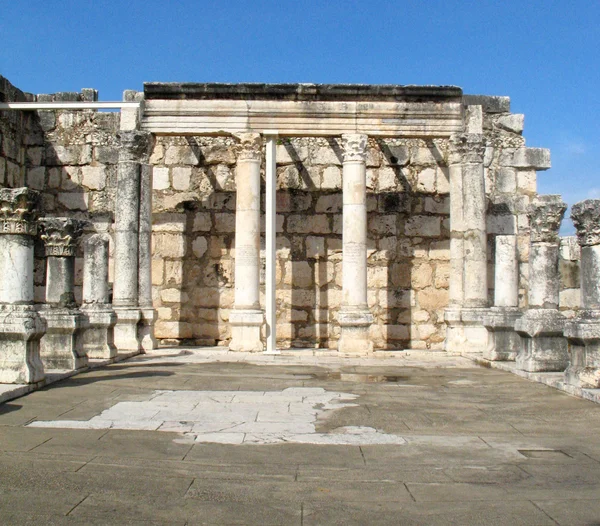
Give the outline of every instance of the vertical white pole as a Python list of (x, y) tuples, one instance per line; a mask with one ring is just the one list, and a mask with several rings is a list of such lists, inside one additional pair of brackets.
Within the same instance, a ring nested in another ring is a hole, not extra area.
[(275, 276), (276, 254), (276, 151), (277, 133), (264, 131), (267, 140), (266, 145), (266, 203), (265, 224), (266, 272), (265, 277), (267, 341), (265, 354), (281, 354), (276, 348), (276, 289)]

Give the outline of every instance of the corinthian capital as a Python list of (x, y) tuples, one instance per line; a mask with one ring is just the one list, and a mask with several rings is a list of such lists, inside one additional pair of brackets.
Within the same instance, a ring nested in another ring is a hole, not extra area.
[(119, 162), (134, 162), (147, 163), (153, 146), (153, 135), (149, 132), (135, 130), (131, 131), (119, 131), (117, 135), (120, 143), (119, 154)]
[(559, 243), (558, 233), (560, 225), (567, 207), (559, 195), (538, 195), (528, 207), (528, 213), (531, 230), (531, 242), (536, 242)]
[(600, 245), (600, 199), (588, 199), (575, 204), (571, 209), (571, 218), (576, 228), (578, 242), (581, 246)]
[(17, 188), (15, 189), (3, 188), (0, 191), (0, 234), (12, 234), (37, 235), (37, 225), (36, 221), (37, 207), (40, 197), (39, 192), (25, 188)]
[(483, 163), (485, 148), (485, 142), (482, 134), (454, 134), (449, 141), (449, 164), (472, 163)]
[(343, 162), (352, 161), (366, 162), (366, 152), (368, 136), (364, 134), (342, 134), (343, 156)]
[(257, 133), (242, 133), (234, 135), (239, 141), (236, 146), (237, 160), (245, 160), (260, 161), (262, 157), (262, 145), (263, 143), (261, 135)]
[(39, 220), (40, 226), (42, 231), (41, 238), (44, 241), (46, 256), (58, 256), (67, 257), (74, 256), (78, 240), (83, 232), (84, 227), (88, 224), (86, 221), (71, 218), (61, 217), (46, 217)]

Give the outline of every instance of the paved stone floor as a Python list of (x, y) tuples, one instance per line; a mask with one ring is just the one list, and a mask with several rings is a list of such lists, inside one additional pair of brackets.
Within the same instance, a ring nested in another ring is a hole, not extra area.
[(373, 524), (540, 525), (600, 525), (600, 406), (500, 370), (480, 368), (467, 359), (443, 354), (399, 353), (398, 358), (341, 360), (327, 356), (259, 356), (178, 349), (161, 351), (80, 374), (0, 405), (0, 524), (144, 524), (369, 525)]

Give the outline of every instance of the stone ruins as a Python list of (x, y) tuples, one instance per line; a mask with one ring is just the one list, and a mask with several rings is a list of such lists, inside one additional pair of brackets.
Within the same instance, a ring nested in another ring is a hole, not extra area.
[(519, 370), (565, 372), (565, 382), (579, 387), (600, 387), (600, 200), (586, 200), (571, 208), (578, 238), (557, 235), (567, 205), (557, 196), (536, 194), (536, 173), (550, 168), (549, 150), (525, 146), (523, 115), (510, 113), (510, 98), (466, 95), (458, 87), (283, 84), (202, 84), (146, 83), (143, 92), (125, 91), (122, 103), (101, 103), (94, 89), (39, 96), (21, 92), (0, 76), (0, 383), (41, 383), (47, 370), (86, 368), (89, 359), (114, 360), (121, 352), (134, 354), (163, 345), (228, 346), (231, 351), (272, 352), (288, 348), (328, 349), (349, 356), (409, 349), (445, 350), (450, 353), (479, 353), (488, 361), (514, 361)]

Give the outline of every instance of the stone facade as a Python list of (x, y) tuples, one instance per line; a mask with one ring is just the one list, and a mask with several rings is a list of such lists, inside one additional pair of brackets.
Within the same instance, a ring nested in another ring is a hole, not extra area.
[[(444, 349), (446, 341), (445, 310), (449, 307), (451, 282), (450, 170), (452, 150), (450, 132), (438, 137), (414, 127), (415, 132), (365, 137), (364, 159), (366, 198), (367, 309), (372, 317), (367, 333), (374, 349)], [(236, 302), (236, 207), (238, 203), (236, 175), (240, 165), (239, 139), (230, 134), (154, 133), (147, 163), (152, 167), (151, 298), (156, 311), (155, 336), (160, 342), (228, 346), (232, 336), (231, 316)], [(343, 260), (343, 192), (344, 148), (342, 137), (315, 134), (311, 136), (281, 136), (277, 145), (277, 256), (276, 260), (278, 347), (337, 347), (340, 336), (340, 312), (344, 301)], [(114, 283), (115, 223), (120, 158), (120, 129), (129, 127), (130, 114), (91, 111), (43, 110), (32, 112), (0, 112), (0, 184), (8, 187), (25, 186), (42, 191), (41, 214), (85, 219), (91, 222), (82, 241), (94, 233), (110, 234), (109, 283)], [(471, 97), (452, 87), (447, 99), (464, 107), (466, 131), (477, 130), (485, 209), (477, 211), (483, 219), (478, 235), (487, 253), (475, 253), (477, 263), (487, 274), (479, 307), (493, 306), (494, 286), (495, 236), (516, 235), (519, 281), (518, 308), (527, 308), (529, 245), (529, 221), (526, 210), (536, 192), (536, 171), (550, 168), (548, 150), (525, 147), (522, 115), (510, 113), (510, 103), (507, 97)], [(2, 78), (2, 100), (73, 101), (97, 100), (94, 89), (78, 93), (35, 96), (21, 93)], [(561, 297), (570, 312), (575, 310), (576, 286), (568, 286), (577, 266), (574, 249), (562, 249), (566, 278)], [(35, 301), (45, 302), (46, 269), (41, 245), (36, 247)], [(82, 302), (83, 254), (81, 242), (75, 253), (75, 299)], [(433, 120), (447, 101), (427, 95), (434, 101), (426, 107)], [(147, 114), (152, 116), (156, 85), (146, 86)], [(335, 105), (338, 95), (334, 91), (313, 95)], [(264, 282), (264, 220), (263, 216), (261, 261), (260, 277)], [(398, 89), (397, 100), (413, 101), (410, 91)], [(126, 92), (125, 100), (143, 100), (144, 93)], [(258, 170), (264, 179), (264, 144)], [(233, 99), (243, 99), (245, 91), (227, 93)], [(259, 301), (264, 306), (264, 288), (260, 286)], [(263, 188), (259, 210), (265, 212)]]

